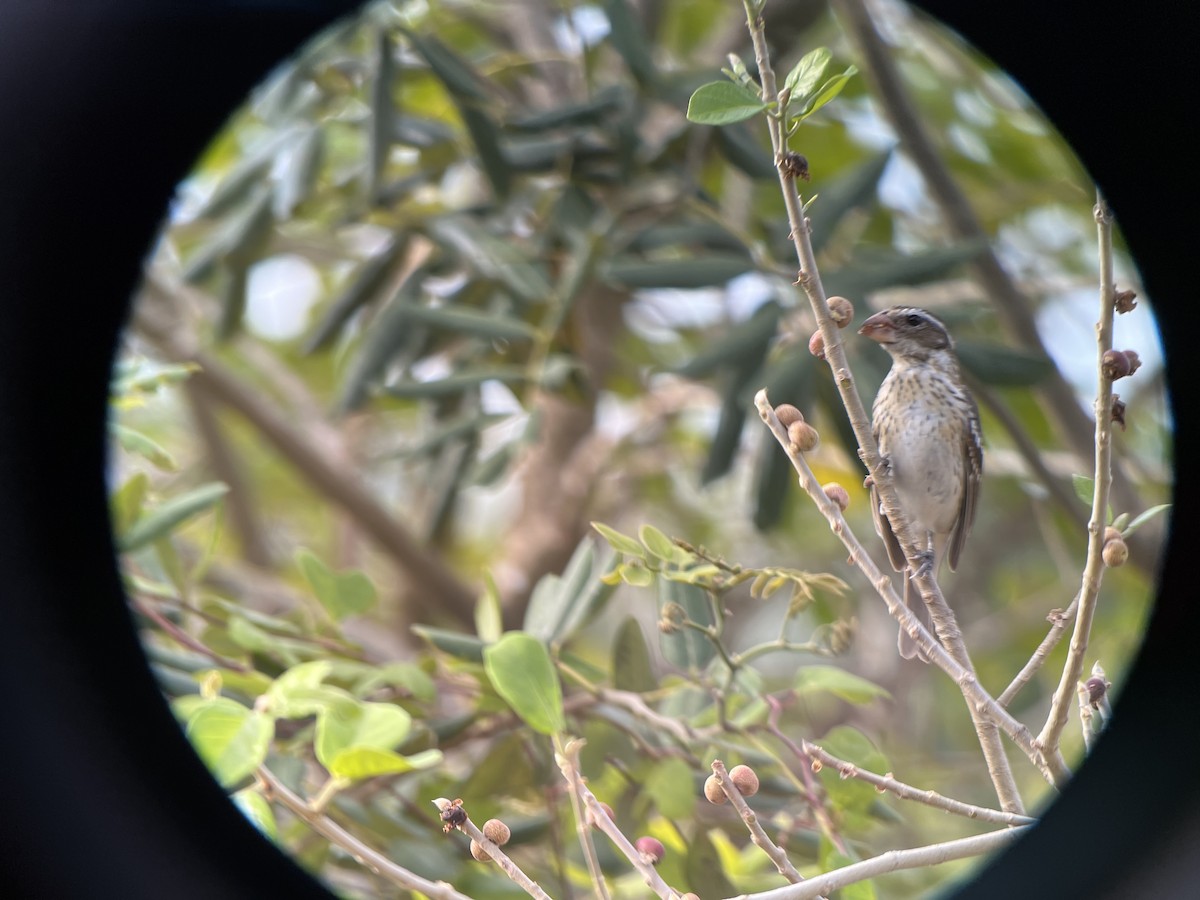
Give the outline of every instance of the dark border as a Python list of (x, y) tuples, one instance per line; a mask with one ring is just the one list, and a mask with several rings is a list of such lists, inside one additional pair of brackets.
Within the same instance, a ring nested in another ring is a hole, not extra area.
[[(0, 811), (6, 826), (0, 869), (8, 897), (240, 898), (329, 896), (242, 820), (191, 754), (160, 699), (124, 612), (109, 539), (103, 475), (106, 386), (112, 350), (139, 267), (175, 185), (228, 114), (277, 61), (354, 4), (340, 0), (5, 0), (0, 6), (0, 692)], [(1114, 205), (1162, 320), (1181, 448), (1191, 447), (1186, 342), (1196, 335), (1189, 237), (1195, 213), (1183, 191), (1194, 181), (1183, 100), (1185, 39), (1191, 32), (1182, 6), (1021, 1), (981, 5), (932, 0), (921, 5), (985, 50), (1021, 82), (1078, 151)], [(1152, 627), (1110, 733), (1035, 834), (990, 866), (987, 880), (964, 891), (963, 897), (1182, 896), (1187, 883), (1200, 883), (1192, 664), (1199, 600), (1179, 564), (1192, 530), (1177, 523)], [(1179, 508), (1189, 510), (1194, 479), (1183, 448), (1179, 458)]]

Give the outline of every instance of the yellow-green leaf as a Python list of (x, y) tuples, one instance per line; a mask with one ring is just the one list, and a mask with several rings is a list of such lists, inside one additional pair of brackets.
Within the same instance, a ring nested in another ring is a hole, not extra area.
[(496, 691), (531, 728), (543, 734), (552, 734), (565, 730), (561, 685), (546, 647), (536, 639), (522, 632), (509, 632), (494, 644), (485, 648), (483, 652), (485, 670)]

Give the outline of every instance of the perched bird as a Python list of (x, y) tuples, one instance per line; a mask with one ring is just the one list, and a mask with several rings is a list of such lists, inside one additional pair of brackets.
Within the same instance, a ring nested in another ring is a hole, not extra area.
[[(982, 474), (982, 442), (978, 407), (962, 379), (952, 339), (941, 321), (923, 309), (899, 305), (870, 316), (858, 332), (880, 344), (892, 357), (892, 366), (880, 388), (873, 405), (873, 433), (885, 464), (889, 467), (901, 506), (912, 524), (912, 536), (926, 556), (925, 564), (936, 574), (944, 557), (953, 571), (973, 523)], [(871, 501), (875, 526), (885, 545), (894, 570), (904, 572), (908, 564), (872, 484)], [(933, 633), (930, 614), (909, 574), (905, 582), (905, 602)], [(898, 645), (903, 658), (924, 657), (913, 639), (901, 628)]]

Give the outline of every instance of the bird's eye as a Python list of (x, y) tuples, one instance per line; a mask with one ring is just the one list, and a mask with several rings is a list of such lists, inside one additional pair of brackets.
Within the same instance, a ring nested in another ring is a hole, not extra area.
[(905, 318), (908, 325), (914, 327), (922, 324), (923, 320), (919, 314), (909, 313)]

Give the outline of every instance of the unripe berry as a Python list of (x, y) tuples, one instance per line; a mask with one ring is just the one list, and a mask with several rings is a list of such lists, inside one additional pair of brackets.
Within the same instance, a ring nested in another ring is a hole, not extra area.
[(483, 848), (475, 839), (470, 840), (470, 852), (473, 858), (482, 862), (488, 862), (492, 859)]
[(709, 802), (718, 805), (726, 803), (728, 799), (726, 794), (716, 774), (710, 776), (705, 780), (704, 787), (704, 793)]
[(848, 507), (850, 500), (847, 490), (841, 485), (835, 482), (831, 482), (823, 486), (822, 490), (828, 498), (838, 506), (840, 510), (844, 512)]
[(801, 422), (805, 421), (802, 413), (798, 408), (790, 404), (780, 404), (775, 409), (775, 413), (781, 424), (786, 428), (790, 426), (793, 422)]
[(819, 442), (819, 436), (816, 430), (805, 422), (797, 421), (788, 427), (788, 437), (791, 444), (801, 452), (808, 452), (814, 450)]
[(844, 328), (852, 322), (854, 314), (854, 309), (852, 303), (847, 298), (839, 296), (835, 296), (828, 299), (828, 306), (830, 311), (831, 317), (838, 328)]
[(1105, 563), (1108, 567), (1113, 568), (1119, 567), (1125, 564), (1128, 558), (1129, 553), (1127, 544), (1122, 539), (1118, 538), (1110, 541), (1105, 544), (1102, 551), (1102, 556)]
[(820, 331), (816, 331), (810, 338), (808, 344), (808, 348), (811, 354), (820, 360), (824, 361), (826, 359), (824, 347), (824, 338)]
[(1122, 539), (1122, 535), (1120, 531), (1112, 526), (1106, 526), (1103, 538), (1103, 544), (1106, 544), (1113, 540)]
[(496, 819), (489, 819), (484, 825), (482, 829), (485, 836), (490, 840), (500, 846), (507, 844), (511, 837), (511, 832), (508, 826), (500, 820)]
[[(610, 805), (602, 801), (598, 802), (604, 814), (611, 820), (615, 820), (615, 815)], [(597, 825), (595, 815), (589, 805), (586, 817), (589, 824), (593, 826)]]
[(757, 774), (749, 766), (739, 765), (730, 770), (729, 775), (735, 786), (744, 797), (751, 797), (759, 791), (759, 780)]
[(663, 844), (655, 838), (648, 836), (639, 837), (635, 842), (635, 847), (645, 860), (652, 864), (656, 864), (662, 859), (665, 854), (665, 849)]

